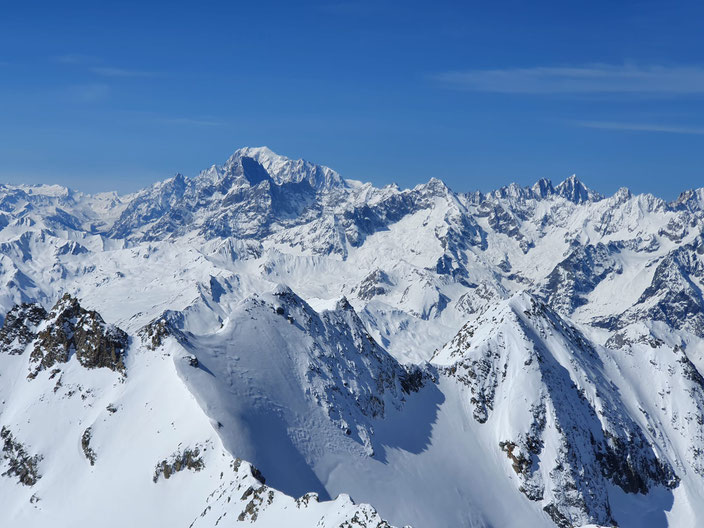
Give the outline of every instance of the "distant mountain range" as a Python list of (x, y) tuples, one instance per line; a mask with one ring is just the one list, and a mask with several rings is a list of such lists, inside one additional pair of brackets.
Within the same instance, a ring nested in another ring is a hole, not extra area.
[(555, 527), (696, 527), (704, 524), (704, 189), (683, 192), (673, 203), (624, 189), (606, 198), (572, 176), (556, 186), (545, 179), (528, 188), (514, 184), (486, 193), (455, 193), (437, 178), (409, 190), (345, 180), (333, 169), (278, 155), (264, 147), (239, 149), (221, 166), (213, 166), (193, 178), (179, 175), (129, 195), (82, 193), (59, 186), (0, 185), (0, 526), (127, 526), (215, 527), (251, 523), (258, 527)]

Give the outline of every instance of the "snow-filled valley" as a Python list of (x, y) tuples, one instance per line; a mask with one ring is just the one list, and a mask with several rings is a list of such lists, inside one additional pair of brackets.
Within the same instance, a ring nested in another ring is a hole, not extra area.
[(511, 185), (489, 193), (456, 193), (435, 178), (410, 190), (346, 180), (332, 169), (278, 155), (263, 147), (239, 149), (223, 166), (213, 166), (192, 178), (179, 175), (129, 195), (88, 195), (59, 186), (0, 186), (0, 526), (225, 526), (250, 523), (258, 527), (545, 527), (618, 526), (627, 528), (696, 527), (704, 523), (704, 189), (683, 192), (674, 203), (622, 189), (606, 198), (571, 177), (557, 185), (543, 179), (530, 188)]

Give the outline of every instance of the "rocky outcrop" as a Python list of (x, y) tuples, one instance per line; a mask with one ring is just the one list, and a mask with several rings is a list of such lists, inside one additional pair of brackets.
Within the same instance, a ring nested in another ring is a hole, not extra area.
[(701, 282), (704, 278), (704, 262), (700, 259), (704, 252), (704, 237), (700, 236), (697, 239), (670, 252), (658, 264), (651, 282), (634, 305), (618, 316), (602, 318), (595, 321), (596, 325), (613, 330), (618, 330), (638, 321), (660, 321), (675, 329), (687, 331), (704, 338), (704, 293), (701, 287)]
[(165, 339), (171, 336), (181, 338), (182, 333), (179, 327), (184, 316), (181, 312), (167, 311), (160, 316), (156, 318), (141, 328), (137, 333), (141, 340), (143, 345), (151, 350), (155, 350), (164, 344)]
[(587, 202), (602, 200), (602, 196), (588, 188), (574, 175), (572, 175), (554, 188), (555, 193), (576, 204), (581, 204)]
[(36, 336), (30, 358), (31, 371), (28, 377), (33, 378), (41, 371), (66, 362), (74, 355), (81, 365), (87, 368), (107, 368), (126, 376), (124, 359), (128, 343), (128, 335), (116, 326), (107, 324), (97, 312), (84, 309), (75, 298), (66, 293), (56, 304), (43, 322)]
[(370, 300), (375, 297), (381, 295), (385, 295), (389, 291), (391, 283), (387, 274), (378, 268), (364, 278), (357, 288), (357, 297), (363, 300)]
[(520, 231), (520, 226), (519, 221), (499, 204), (495, 204), (485, 201), (477, 208), (476, 215), (482, 217), (487, 217), (488, 224), (495, 232), (503, 234), (517, 241), (523, 253), (527, 253), (533, 244), (527, 240)]
[(153, 482), (157, 483), (160, 477), (168, 479), (176, 473), (187, 469), (196, 472), (202, 470), (205, 466), (202, 456), (202, 451), (206, 451), (207, 447), (201, 445), (197, 445), (192, 448), (187, 448), (182, 451), (179, 449), (168, 458), (159, 462), (156, 466), (153, 477)]
[(569, 255), (557, 265), (548, 276), (542, 289), (542, 293), (550, 306), (561, 313), (569, 315), (577, 308), (587, 303), (587, 295), (595, 289), (598, 284), (612, 273), (622, 273), (622, 266), (614, 256), (620, 251), (619, 245), (614, 243), (590, 245), (582, 245), (575, 242), (571, 245)]
[(418, 366), (404, 367), (375, 342), (347, 299), (343, 298), (338, 302), (335, 309), (319, 314), (287, 287), (280, 286), (274, 294), (278, 301), (277, 307), (271, 307), (276, 313), (301, 327), (305, 333), (319, 339), (321, 344), (314, 347), (305, 375), (311, 396), (345, 432), (360, 440), (371, 451), (372, 427), (365, 424), (369, 419), (384, 418), (388, 404), (400, 408), (405, 394), (419, 390), (430, 375)]
[(89, 462), (91, 466), (95, 465), (97, 457), (95, 450), (91, 447), (90, 443), (92, 438), (92, 428), (88, 427), (84, 432), (81, 438), (81, 446), (84, 454), (86, 458)]
[(21, 354), (25, 351), (27, 345), (35, 339), (37, 326), (44, 320), (47, 314), (45, 309), (39, 304), (35, 303), (23, 303), (12, 308), (6, 316), (0, 331), (0, 353)]
[(277, 510), (279, 516), (283, 510), (285, 518), (294, 518), (299, 512), (309, 519), (309, 525), (321, 528), (394, 528), (383, 519), (373, 507), (367, 504), (355, 504), (348, 495), (341, 494), (333, 501), (320, 501), (316, 493), (307, 493), (297, 499), (285, 495), (273, 488), (266, 485), (261, 473), (249, 463), (238, 458), (231, 463), (232, 470), (227, 477), (221, 475), (222, 482), (207, 498), (207, 505), (188, 528), (202, 528), (222, 525), (228, 522), (255, 524), (261, 519), (265, 524), (280, 519), (277, 525), (287, 525), (282, 517), (268, 517), (269, 510)]
[(8, 468), (2, 473), (3, 476), (12, 477), (17, 477), (19, 483), (28, 486), (34, 486), (41, 477), (38, 467), (39, 462), (44, 458), (40, 455), (30, 455), (27, 450), (28, 448), (15, 438), (9, 428), (3, 426), (0, 432), (0, 438), (2, 441), (2, 454)]

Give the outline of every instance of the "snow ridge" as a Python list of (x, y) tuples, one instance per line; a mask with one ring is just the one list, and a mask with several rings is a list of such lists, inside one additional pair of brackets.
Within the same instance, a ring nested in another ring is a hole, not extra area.
[[(410, 189), (348, 181), (332, 169), (258, 148), (239, 149), (222, 166), (215, 165), (193, 177), (179, 175), (124, 197), (111, 192), (92, 196), (58, 186), (0, 186), (0, 422), (2, 433), (0, 492), (9, 506), (0, 511), (0, 524), (31, 526), (93, 522), (210, 526), (232, 519), (261, 526), (385, 526), (387, 522), (417, 526), (685, 526), (704, 523), (704, 189), (685, 191), (673, 203), (625, 189), (604, 197), (573, 176), (556, 185), (544, 178), (529, 188), (513, 184), (488, 193), (457, 193), (436, 178)], [(126, 493), (135, 507), (127, 511), (109, 498)], [(77, 493), (88, 505), (77, 512), (65, 507)], [(167, 513), (153, 506), (167, 501)]]

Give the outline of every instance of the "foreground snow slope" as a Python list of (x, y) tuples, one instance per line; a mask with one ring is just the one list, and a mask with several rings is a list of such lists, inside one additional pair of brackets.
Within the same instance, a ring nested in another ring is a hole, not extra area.
[[(704, 522), (704, 360), (702, 190), (685, 192), (673, 203), (623, 190), (604, 198), (572, 177), (555, 186), (545, 179), (528, 188), (511, 185), (487, 194), (457, 194), (435, 179), (409, 190), (346, 181), (332, 169), (279, 156), (265, 148), (247, 148), (193, 178), (180, 175), (124, 197), (111, 193), (91, 196), (56, 186), (0, 186), (0, 424), (3, 437), (0, 522), (12, 525), (148, 524), (214, 526), (232, 518), (265, 526), (383, 526), (382, 517), (395, 525), (434, 526), (696, 526)], [(375, 506), (355, 506), (348, 497)]]
[[(357, 506), (346, 496), (322, 503), (309, 496), (299, 501), (264, 485), (263, 475), (225, 449), (215, 424), (204, 412), (184, 382), (180, 370), (199, 370), (182, 348), (173, 342), (154, 351), (135, 343), (126, 356), (126, 376), (107, 367), (90, 369), (83, 366), (74, 352), (65, 363), (59, 361), (33, 378), (27, 378), (33, 367), (29, 352), (0, 355), (2, 378), (0, 392), (6, 477), (0, 480), (3, 500), (2, 517), (5, 526), (161, 526), (215, 525), (217, 518), (257, 520), (257, 526), (338, 526), (345, 521), (354, 526), (386, 526), (370, 506)], [(35, 475), (34, 482), (23, 482), (29, 473)], [(367, 523), (354, 524), (355, 517)]]

